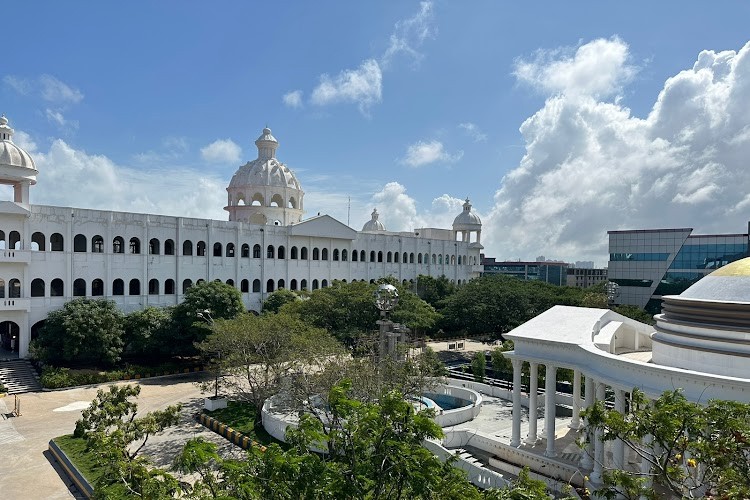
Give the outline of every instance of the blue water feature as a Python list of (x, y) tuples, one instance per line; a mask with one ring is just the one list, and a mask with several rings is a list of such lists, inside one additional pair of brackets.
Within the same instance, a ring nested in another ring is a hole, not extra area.
[(423, 397), (433, 401), (444, 410), (449, 410), (473, 405), (472, 401), (444, 394), (424, 393)]

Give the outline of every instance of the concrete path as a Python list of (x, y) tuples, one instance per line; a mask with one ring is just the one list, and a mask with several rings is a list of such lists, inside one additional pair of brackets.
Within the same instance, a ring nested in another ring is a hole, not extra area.
[[(29, 393), (21, 395), (21, 417), (6, 417), (7, 413), (12, 409), (13, 401), (11, 397), (0, 399), (0, 498), (7, 500), (68, 499), (77, 498), (50, 462), (47, 442), (54, 437), (71, 433), (84, 408), (93, 400), (99, 388), (106, 388), (107, 383), (96, 387), (76, 388), (62, 391)], [(194, 437), (201, 436), (220, 445), (223, 454), (241, 456), (241, 450), (194, 421), (191, 415), (201, 408), (202, 398), (200, 391), (195, 383), (202, 375), (183, 375), (171, 377), (162, 377), (141, 381), (141, 393), (138, 399), (139, 411), (143, 413), (175, 404), (182, 403), (183, 407), (180, 424), (161, 435), (150, 439), (145, 451), (160, 466), (167, 466), (185, 441)]]

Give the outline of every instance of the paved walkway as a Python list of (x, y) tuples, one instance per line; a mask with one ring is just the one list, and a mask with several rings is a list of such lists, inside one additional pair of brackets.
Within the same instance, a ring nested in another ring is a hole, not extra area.
[[(94, 387), (69, 389), (61, 391), (21, 394), (21, 417), (6, 417), (7, 413), (12, 409), (13, 397), (0, 399), (0, 498), (11, 500), (65, 499), (77, 498), (49, 461), (48, 441), (54, 437), (71, 433), (82, 411), (94, 398), (98, 389), (109, 384)], [(183, 405), (180, 424), (168, 430), (162, 435), (151, 438), (144, 450), (160, 466), (167, 466), (186, 440), (200, 436), (219, 444), (223, 455), (242, 454), (241, 450), (194, 421), (192, 415), (202, 406), (202, 396), (195, 382), (201, 375), (162, 377), (141, 381), (141, 393), (138, 399), (139, 409), (142, 413), (179, 403)]]

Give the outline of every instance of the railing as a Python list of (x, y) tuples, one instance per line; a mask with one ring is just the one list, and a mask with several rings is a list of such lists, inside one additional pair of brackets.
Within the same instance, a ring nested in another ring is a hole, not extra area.
[(0, 310), (10, 311), (13, 310), (19, 311), (23, 310), (28, 312), (30, 309), (30, 298), (5, 298), (0, 300)]
[(0, 251), (0, 263), (24, 263), (28, 264), (31, 259), (31, 251), (27, 250), (19, 250), (8, 249)]

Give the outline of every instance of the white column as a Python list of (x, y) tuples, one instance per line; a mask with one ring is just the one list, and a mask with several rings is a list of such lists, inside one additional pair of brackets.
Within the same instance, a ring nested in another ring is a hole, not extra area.
[[(612, 451), (613, 455), (613, 467), (622, 470), (624, 466), (624, 459), (625, 445), (623, 440), (618, 439), (613, 442), (613, 447)], [(615, 411), (621, 414), (625, 414), (625, 391), (619, 389), (615, 389)]]
[[(582, 458), (580, 464), (582, 468), (590, 469), (593, 467), (594, 439), (593, 431), (588, 426), (588, 421), (585, 425), (586, 437), (586, 445), (583, 451)], [(585, 403), (586, 409), (590, 410), (593, 406), (595, 402), (595, 386), (593, 378), (590, 376), (585, 376)]]
[(581, 427), (580, 418), (581, 396), (581, 372), (577, 369), (574, 370), (573, 393), (573, 408), (572, 419), (570, 424), (570, 428), (574, 429), (578, 429)]
[(556, 407), (555, 403), (556, 385), (556, 367), (548, 363), (546, 367), (545, 394), (545, 430), (547, 442), (546, 450), (544, 455), (548, 457), (556, 457), (555, 446), (555, 425)]
[[(594, 439), (594, 461), (593, 470), (590, 478), (593, 483), (600, 484), (602, 481), (602, 476), (604, 457), (604, 443), (601, 439), (604, 431), (599, 427), (595, 432)], [(605, 385), (602, 383), (596, 383), (596, 399), (600, 401), (605, 401)]]
[(512, 358), (513, 372), (513, 399), (512, 422), (512, 433), (510, 445), (516, 447), (520, 445), (520, 437), (521, 415), (522, 411), (521, 404), (521, 382), (522, 368), (523, 360), (516, 358)]
[(529, 430), (526, 443), (531, 445), (535, 445), (538, 439), (537, 435), (538, 419), (538, 404), (537, 400), (538, 390), (538, 363), (529, 362), (530, 377), (529, 400)]
[[(641, 460), (639, 471), (642, 477), (647, 477), (646, 487), (651, 487), (652, 483), (652, 480), (650, 476), (651, 468), (651, 463), (646, 459), (642, 457)], [(643, 439), (643, 448), (647, 449), (650, 445), (653, 439), (653, 435), (647, 434)], [(645, 496), (640, 497), (645, 500)]]

